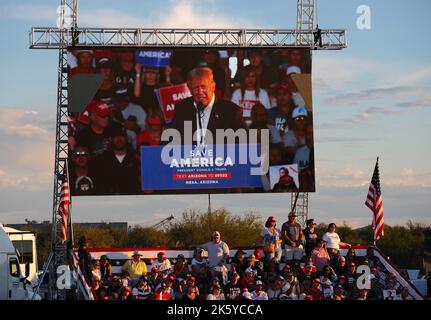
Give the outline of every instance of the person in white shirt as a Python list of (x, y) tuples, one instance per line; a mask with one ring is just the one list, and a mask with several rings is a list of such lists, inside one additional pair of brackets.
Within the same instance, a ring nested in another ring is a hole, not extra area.
[(152, 268), (156, 268), (160, 271), (164, 271), (163, 272), (170, 270), (172, 268), (171, 265), (170, 260), (169, 260), (164, 252), (160, 252), (157, 254), (157, 258), (152, 264)]
[(251, 123), (251, 111), (253, 107), (256, 103), (261, 103), (266, 109), (270, 109), (271, 105), (268, 94), (266, 90), (260, 87), (259, 79), (257, 76), (255, 68), (250, 65), (245, 67), (243, 71), (243, 78), (241, 82), (241, 87), (234, 91), (232, 97), (231, 101), (238, 105), (243, 111), (243, 118), (248, 127)]
[(331, 222), (328, 226), (327, 232), (323, 235), (322, 239), (325, 243), (326, 248), (331, 260), (331, 265), (335, 265), (338, 260), (340, 247), (341, 246), (351, 247), (351, 245), (346, 243), (341, 242), (341, 240), (337, 232), (336, 231), (336, 224)]
[(252, 292), (253, 301), (254, 300), (268, 300), (268, 294), (264, 291), (263, 290), (263, 284), (261, 280), (257, 280), (256, 282), (255, 280), (255, 291)]
[(215, 286), (214, 286), (211, 293), (207, 295), (207, 300), (225, 300), (225, 297), (223, 292), (221, 286), (217, 285)]

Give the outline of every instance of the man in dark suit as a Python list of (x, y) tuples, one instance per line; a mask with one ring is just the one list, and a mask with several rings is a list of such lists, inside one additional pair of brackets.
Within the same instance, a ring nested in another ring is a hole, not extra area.
[(185, 134), (184, 121), (191, 121), (193, 135), (197, 130), (197, 140), (199, 145), (204, 142), (206, 131), (210, 131), (215, 141), (216, 133), (216, 129), (231, 129), (236, 130), (243, 127), (241, 119), (242, 113), (240, 109), (237, 105), (230, 101), (216, 98), (215, 93), (216, 85), (213, 79), (213, 74), (211, 69), (206, 67), (201, 67), (191, 70), (188, 75), (187, 84), (192, 95), (192, 97), (183, 100), (175, 105), (175, 114), (171, 123), (171, 127), (179, 131), (181, 135), (184, 144)]

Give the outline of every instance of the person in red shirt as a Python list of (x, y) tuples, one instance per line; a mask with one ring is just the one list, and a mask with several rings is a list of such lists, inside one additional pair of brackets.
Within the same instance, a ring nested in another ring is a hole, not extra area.
[(147, 128), (139, 133), (137, 137), (137, 150), (139, 150), (139, 146), (144, 145), (152, 146), (161, 144), (161, 136), (163, 129), (164, 123), (162, 119), (159, 115), (153, 114), (147, 118)]
[(313, 300), (324, 300), (324, 296), (321, 287), (321, 282), (319, 278), (315, 278), (313, 281), (312, 286), (310, 293), (310, 294), (313, 298)]
[(171, 300), (171, 296), (167, 291), (167, 286), (165, 282), (162, 282), (162, 283), (158, 291), (154, 294), (155, 298), (155, 300)]

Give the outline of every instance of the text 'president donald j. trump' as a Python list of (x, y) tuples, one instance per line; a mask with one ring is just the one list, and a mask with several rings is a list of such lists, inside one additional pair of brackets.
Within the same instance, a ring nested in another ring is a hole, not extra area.
[(206, 132), (210, 131), (215, 138), (217, 129), (231, 129), (236, 130), (242, 127), (241, 115), (242, 113), (237, 105), (230, 101), (216, 98), (215, 94), (216, 84), (213, 78), (213, 73), (211, 69), (206, 67), (200, 67), (192, 70), (188, 73), (187, 80), (187, 84), (192, 96), (183, 100), (175, 105), (175, 114), (171, 123), (171, 127), (179, 131), (184, 142), (184, 136), (186, 131), (184, 125), (185, 121), (191, 122), (192, 126), (192, 133), (196, 135), (197, 144), (203, 144)]

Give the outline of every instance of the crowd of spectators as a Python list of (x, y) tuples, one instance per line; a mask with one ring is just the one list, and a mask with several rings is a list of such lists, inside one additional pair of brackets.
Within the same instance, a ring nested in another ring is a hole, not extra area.
[[(220, 232), (214, 231), (211, 241), (204, 244), (193, 246), (195, 254), (188, 262), (182, 253), (170, 260), (162, 250), (147, 266), (138, 251), (134, 252), (132, 259), (125, 262), (121, 269), (121, 274), (113, 274), (111, 265), (106, 255), (101, 256), (100, 260), (93, 260), (87, 250), (88, 242), (85, 238), (80, 239), (79, 257), (81, 269), (84, 273), (95, 299), (102, 300), (278, 300), (412, 300), (407, 288), (403, 288), (397, 280), (395, 274), (388, 272), (381, 262), (374, 255), (373, 247), (368, 247), (366, 255), (358, 256), (350, 244), (342, 243), (334, 223), (330, 223), (325, 234), (318, 234), (314, 219), (307, 220), (307, 227), (303, 230), (296, 221), (295, 213), (290, 213), (288, 220), (278, 230), (274, 217), (269, 217), (252, 250), (245, 251), (238, 248), (233, 256), (227, 243), (222, 241)], [(357, 268), (367, 266), (370, 273), (357, 272)], [(340, 248), (348, 249), (347, 255), (340, 255)]]
[[(136, 61), (135, 50), (125, 49), (70, 49), (68, 56), (69, 75), (96, 73), (103, 75), (102, 83), (94, 98), (84, 112), (71, 114), (69, 118), (69, 137), (71, 190), (73, 195), (116, 194), (140, 194), (140, 146), (160, 145), (162, 131), (169, 127), (156, 92), (158, 89), (186, 83), (188, 73), (196, 67), (211, 68), (216, 85), (215, 94), (217, 98), (234, 102), (242, 112), (238, 115), (244, 129), (270, 129), (270, 149), (269, 160), (271, 166), (298, 164), (298, 185), (293, 184), (293, 190), (314, 191), (314, 172), (312, 113), (311, 98), (307, 105), (304, 94), (311, 95), (311, 86), (302, 88), (301, 93), (294, 78), (311, 73), (311, 60), (309, 51), (297, 49), (261, 50), (174, 50), (168, 66), (159, 67), (142, 65)], [(292, 191), (292, 187), (286, 188), (278, 184), (276, 192)], [(263, 187), (264, 191), (270, 191), (271, 187)]]

